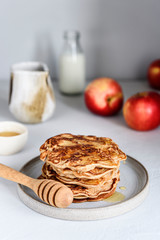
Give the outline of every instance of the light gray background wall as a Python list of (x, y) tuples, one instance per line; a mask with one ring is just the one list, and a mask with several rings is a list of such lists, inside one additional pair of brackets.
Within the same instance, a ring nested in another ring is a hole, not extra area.
[(87, 58), (87, 78), (91, 78), (101, 76), (109, 76), (118, 79), (123, 79), (127, 80), (135, 78), (145, 78), (148, 65), (153, 59), (160, 58), (160, 0), (0, 0), (0, 79), (8, 79), (9, 75), (9, 69), (11, 64), (16, 62), (30, 60), (40, 60), (46, 62), (49, 66), (52, 76), (56, 77), (58, 73), (57, 69), (58, 63), (58, 58), (63, 44), (62, 37), (63, 31), (67, 29), (78, 29), (81, 33), (82, 37), (81, 42)]

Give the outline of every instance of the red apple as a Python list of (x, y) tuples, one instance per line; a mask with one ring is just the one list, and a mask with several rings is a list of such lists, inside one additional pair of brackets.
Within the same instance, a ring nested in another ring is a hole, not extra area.
[(130, 127), (136, 130), (143, 131), (145, 131), (153, 129), (159, 126), (160, 122), (160, 96), (158, 93), (154, 92), (141, 92), (143, 93), (138, 93), (130, 97), (125, 103), (123, 109), (123, 113), (125, 120)]
[(151, 63), (148, 69), (148, 79), (151, 86), (152, 87), (160, 90), (160, 59), (158, 59)]
[(107, 116), (115, 114), (122, 108), (123, 100), (123, 95), (121, 87), (116, 81), (110, 78), (99, 78), (94, 80), (86, 87), (84, 97), (85, 95), (85, 101), (86, 105), (90, 111), (96, 114)]
[[(157, 92), (151, 91), (149, 92), (148, 92), (151, 97), (156, 100), (159, 106), (159, 110), (160, 108), (160, 94)], [(159, 113), (160, 115), (160, 110)]]

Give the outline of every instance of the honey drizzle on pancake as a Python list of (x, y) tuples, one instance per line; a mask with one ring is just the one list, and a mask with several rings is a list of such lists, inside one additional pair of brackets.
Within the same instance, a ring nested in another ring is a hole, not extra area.
[(103, 201), (115, 203), (113, 202), (119, 202), (124, 200), (125, 198), (125, 196), (121, 193), (116, 191), (113, 195), (103, 200)]

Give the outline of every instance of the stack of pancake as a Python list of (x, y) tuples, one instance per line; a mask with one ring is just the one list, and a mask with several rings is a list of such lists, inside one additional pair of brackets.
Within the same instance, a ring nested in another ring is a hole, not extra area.
[(110, 138), (98, 137), (92, 136), (74, 135), (66, 133), (68, 134), (64, 134), (58, 135), (47, 140), (45, 142), (40, 148), (40, 159), (45, 162), (42, 169), (42, 174), (43, 178), (52, 179), (56, 180), (66, 185), (72, 190), (74, 198), (74, 202), (94, 201), (98, 201), (108, 197), (112, 195), (115, 191), (118, 182), (120, 178), (119, 165), (120, 167), (120, 161), (126, 159), (126, 156)]

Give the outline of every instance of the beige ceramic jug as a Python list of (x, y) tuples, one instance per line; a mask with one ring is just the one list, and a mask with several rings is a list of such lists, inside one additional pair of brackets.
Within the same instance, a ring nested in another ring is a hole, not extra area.
[(22, 63), (14, 64), (11, 69), (10, 91), (9, 100), (9, 108), (11, 112), (15, 118), (22, 122), (29, 123), (36, 123), (44, 121), (51, 117), (55, 109), (55, 101), (54, 92), (49, 73), (48, 67), (44, 63), (34, 62), (26, 62)]

